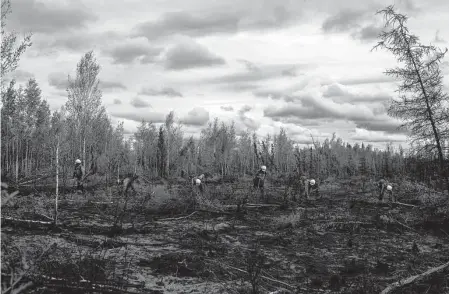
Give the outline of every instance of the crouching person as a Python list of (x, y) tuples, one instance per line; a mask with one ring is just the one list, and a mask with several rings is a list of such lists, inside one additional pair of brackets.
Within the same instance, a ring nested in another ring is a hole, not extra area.
[(134, 183), (135, 181), (138, 177), (137, 175), (133, 175), (129, 174), (123, 181), (123, 187), (122, 185), (123, 190), (122, 190), (124, 195), (127, 196), (131, 189), (135, 194), (136, 192), (136, 191), (134, 187)]
[(379, 200), (380, 201), (382, 201), (386, 192), (389, 197), (390, 201), (395, 202), (396, 202), (396, 200), (393, 193), (392, 185), (387, 182), (386, 180), (382, 179), (378, 181)]
[(320, 196), (319, 189), (318, 185), (314, 179), (306, 179), (304, 183), (306, 199), (310, 200), (310, 195), (313, 194), (314, 194), (317, 199)]

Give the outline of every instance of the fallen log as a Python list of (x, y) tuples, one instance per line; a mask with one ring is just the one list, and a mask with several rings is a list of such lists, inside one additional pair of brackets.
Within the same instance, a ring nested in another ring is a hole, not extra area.
[(54, 224), (54, 222), (38, 221), (34, 220), (27, 220), (19, 219), (8, 217), (2, 217), (1, 219), (3, 220), (15, 222), (24, 223), (35, 223), (39, 224), (50, 225)]
[(432, 268), (423, 273), (409, 277), (393, 283), (387, 286), (380, 294), (386, 294), (390, 293), (395, 290), (402, 287), (417, 281), (419, 281), (434, 273), (438, 272), (448, 267), (449, 267), (449, 262), (446, 263), (437, 267)]
[[(280, 284), (290, 289), (295, 289), (295, 287), (294, 286), (289, 284), (282, 281), (277, 280), (266, 276), (261, 275), (260, 278), (276, 283)], [(227, 267), (228, 268), (242, 273), (249, 274), (248, 272), (239, 268), (231, 266), (226, 264), (221, 263), (219, 264), (223, 267)], [(211, 261), (210, 259), (209, 261)], [(214, 263), (216, 263), (215, 261)]]
[[(57, 278), (43, 275), (39, 277), (47, 282), (43, 284), (47, 287), (61, 288), (74, 289), (88, 291), (88, 290), (105, 293), (130, 293), (135, 294), (133, 293), (142, 293), (134, 291), (126, 290), (125, 291), (124, 287), (120, 287), (99, 283), (101, 282), (93, 282), (85, 279), (81, 280), (77, 283), (73, 281), (65, 280), (67, 279)], [(130, 284), (124, 285), (127, 288), (143, 288), (143, 285), (137, 285), (128, 283)]]
[(159, 219), (156, 221), (169, 221), (176, 220), (185, 219), (191, 216), (192, 216), (198, 212), (199, 211), (194, 211), (194, 212), (186, 216), (179, 217), (175, 218), (171, 218)]
[(403, 206), (412, 207), (418, 207), (418, 206), (410, 204), (399, 202), (392, 202), (392, 204), (403, 205)]
[[(249, 208), (254, 208), (271, 207), (279, 207), (282, 205), (278, 204), (243, 204), (242, 207)], [(223, 205), (224, 208), (229, 209), (237, 209), (238, 205)]]

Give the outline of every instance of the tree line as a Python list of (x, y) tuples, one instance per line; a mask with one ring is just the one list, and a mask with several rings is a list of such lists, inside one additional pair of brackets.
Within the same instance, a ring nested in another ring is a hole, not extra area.
[[(17, 183), (25, 179), (53, 173), (57, 160), (63, 182), (70, 176), (75, 158), (80, 158), (87, 173), (103, 176), (108, 183), (129, 173), (140, 173), (152, 178), (186, 177), (208, 172), (222, 177), (252, 175), (260, 165), (266, 165), (272, 174), (281, 175), (296, 173), (319, 179), (356, 176), (393, 178), (397, 176), (426, 181), (433, 177), (447, 178), (449, 130), (448, 125), (448, 96), (442, 89), (442, 76), (438, 66), (445, 53), (432, 47), (419, 44), (415, 36), (408, 34), (405, 25), (406, 18), (389, 7), (383, 11), (386, 20), (386, 25), (392, 27), (392, 31), (381, 33), (378, 46), (391, 51), (401, 61), (406, 61), (406, 68), (388, 69), (386, 73), (402, 79), (404, 83), (399, 87), (401, 100), (392, 101), (388, 114), (404, 119), (404, 127), (411, 128), (413, 141), (412, 152), (407, 153), (400, 147), (395, 149), (391, 143), (383, 150), (374, 149), (372, 145), (346, 143), (334, 135), (322, 142), (314, 141), (312, 146), (299, 148), (284, 129), (261, 138), (249, 130), (237, 136), (234, 123), (225, 123), (216, 118), (202, 130), (199, 139), (185, 136), (181, 124), (177, 121), (174, 111), (166, 115), (165, 123), (159, 124), (142, 121), (136, 132), (125, 140), (123, 122), (114, 127), (102, 103), (101, 83), (98, 77), (101, 69), (92, 50), (85, 53), (77, 64), (75, 77), (68, 76), (67, 101), (61, 109), (52, 113), (35, 79), (29, 79), (25, 85), (18, 85), (14, 78), (2, 92), (1, 127), (1, 163), (2, 177)], [(18, 58), (30, 44), (28, 35), (21, 45), (14, 49), (15, 37), (2, 42), (2, 57), (11, 58), (9, 62), (2, 62), (2, 74), (16, 70)], [(2, 13), (2, 36), (4, 22)]]

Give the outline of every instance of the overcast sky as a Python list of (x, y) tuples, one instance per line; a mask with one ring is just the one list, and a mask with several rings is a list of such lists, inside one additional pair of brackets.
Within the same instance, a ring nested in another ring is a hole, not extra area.
[[(170, 110), (174, 110), (178, 119), (186, 125), (184, 129), (188, 135), (196, 133), (216, 116), (225, 121), (234, 120), (239, 130), (250, 129), (261, 135), (277, 132), (282, 125), (299, 143), (310, 143), (310, 134), (321, 140), (335, 132), (347, 142), (361, 141), (382, 147), (390, 140), (397, 144), (405, 141), (406, 135), (397, 129), (399, 123), (386, 115), (386, 105), (395, 93), (395, 82), (383, 74), (384, 69), (397, 65), (395, 60), (388, 52), (370, 51), (382, 26), (382, 18), (374, 15), (377, 10), (394, 3), (399, 11), (410, 15), (409, 27), (423, 42), (445, 47), (449, 45), (449, 1), (445, 0), (347, 0), (343, 1), (329, 0), (151, 0), (99, 0), (95, 1), (79, 0), (13, 0), (7, 27), (20, 32), (34, 31), (33, 45), (21, 59), (19, 67), (14, 74), (20, 83), (25, 83), (28, 78), (35, 77), (52, 109), (59, 109), (66, 101), (67, 74), (73, 75), (77, 63), (85, 52), (93, 50), (102, 68), (100, 76), (104, 103), (114, 124), (124, 120), (125, 131), (133, 133), (141, 120), (160, 122)], [(444, 63), (445, 83), (449, 84), (449, 55)]]

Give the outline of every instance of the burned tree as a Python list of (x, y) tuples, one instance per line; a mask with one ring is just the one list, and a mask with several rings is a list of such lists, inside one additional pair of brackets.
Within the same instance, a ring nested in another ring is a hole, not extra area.
[(443, 76), (440, 69), (440, 64), (448, 49), (442, 50), (431, 45), (427, 46), (420, 43), (418, 37), (410, 33), (406, 25), (408, 17), (394, 11), (394, 6), (390, 6), (376, 13), (384, 15), (386, 30), (379, 35), (380, 41), (373, 49), (381, 48), (389, 51), (396, 57), (398, 62), (404, 63), (404, 67), (389, 68), (385, 73), (402, 81), (398, 88), (399, 100), (392, 100), (387, 114), (405, 121), (401, 127), (408, 128), (413, 142), (425, 147), (425, 151), (432, 153), (436, 151), (438, 157), (441, 177), (445, 179), (449, 192), (449, 182), (442, 144), (449, 135), (449, 131), (447, 118), (449, 97), (443, 90)]

